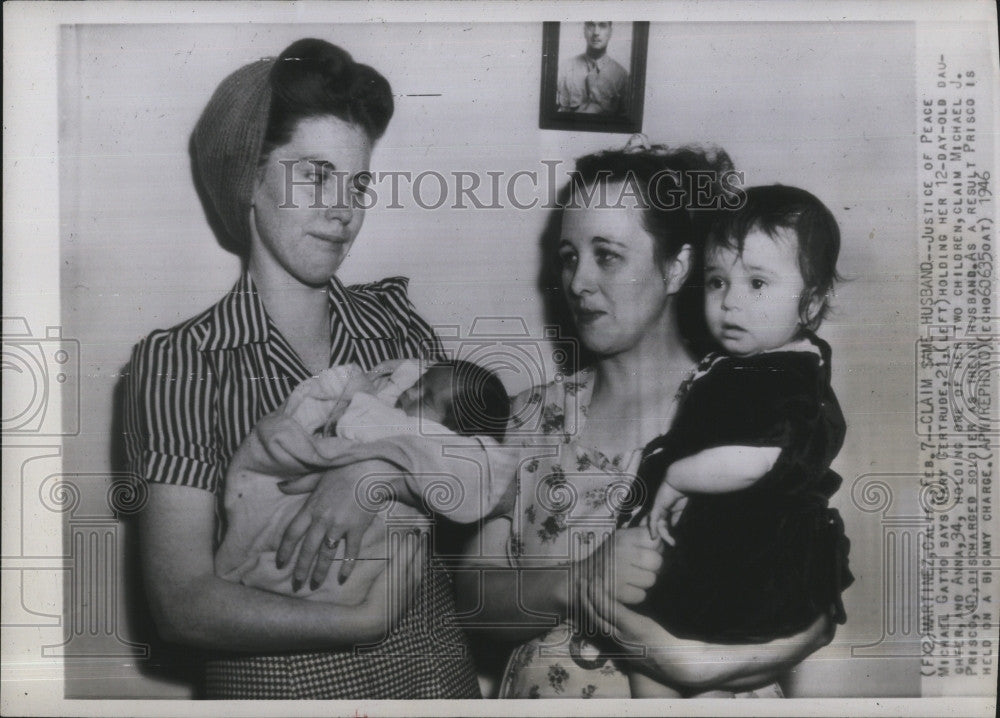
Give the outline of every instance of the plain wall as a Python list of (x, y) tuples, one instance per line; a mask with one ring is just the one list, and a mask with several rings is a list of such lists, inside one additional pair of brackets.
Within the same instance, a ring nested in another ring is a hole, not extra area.
[[(396, 113), (373, 158), (373, 170), (504, 172), (543, 170), (540, 159), (568, 161), (594, 150), (624, 145), (627, 135), (538, 130), (542, 27), (538, 24), (78, 26), (63, 29), (60, 83), (63, 324), (65, 335), (81, 341), (83, 431), (65, 442), (66, 467), (100, 475), (112, 469), (113, 391), (133, 344), (153, 329), (171, 326), (216, 302), (238, 277), (238, 260), (217, 246), (191, 183), (187, 142), (199, 113), (224, 75), (259, 56), (276, 54), (297, 37), (317, 36), (341, 45), (388, 76), (396, 96)], [(879, 472), (914, 475), (889, 479), (899, 495), (915, 495), (917, 445), (913, 429), (913, 359), (916, 319), (915, 120), (913, 30), (910, 24), (652, 24), (649, 36), (644, 131), (654, 142), (712, 142), (725, 147), (750, 185), (780, 182), (808, 189), (824, 200), (840, 221), (844, 243), (839, 269), (849, 280), (837, 290), (836, 310), (820, 332), (833, 346), (834, 385), (848, 421), (847, 441), (834, 466), (846, 479), (834, 503), (842, 512), (852, 544), (851, 562), (857, 581), (845, 596), (849, 622), (839, 630), (835, 641), (796, 669), (796, 690), (803, 695), (917, 695), (920, 674), (913, 660), (851, 658), (851, 647), (876, 642), (882, 632), (882, 528), (878, 515), (862, 512), (851, 502), (851, 485), (860, 475)], [(411, 277), (411, 298), (430, 322), (468, 327), (476, 316), (521, 316), (534, 336), (541, 336), (544, 315), (536, 285), (538, 242), (547, 214), (541, 210), (420, 209), (411, 202), (406, 210), (373, 209), (340, 275), (347, 282), (400, 274)], [(67, 696), (184, 696), (187, 688), (150, 675), (139, 661), (111, 661), (67, 667)], [(123, 604), (129, 606), (136, 593), (123, 587)], [(143, 630), (126, 617), (127, 633)], [(125, 546), (135, 546), (125, 526)]]

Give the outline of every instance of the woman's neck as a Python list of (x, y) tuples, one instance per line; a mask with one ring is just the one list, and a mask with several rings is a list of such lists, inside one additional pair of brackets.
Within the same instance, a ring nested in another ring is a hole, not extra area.
[[(635, 450), (669, 429), (678, 389), (693, 367), (695, 358), (687, 349), (673, 321), (645, 335), (636, 346), (625, 352), (599, 360), (594, 367), (593, 389), (581, 440), (596, 447), (609, 456), (622, 456), (627, 462), (635, 459)], [(667, 314), (672, 318), (672, 312), (668, 309)]]
[(251, 259), (248, 265), (248, 271), (271, 320), (296, 352), (308, 370), (315, 374), (328, 366), (330, 346), (329, 301), (326, 287), (309, 287), (283, 273), (269, 271)]
[(644, 407), (651, 411), (658, 411), (672, 401), (681, 383), (690, 371), (696, 358), (689, 350), (680, 333), (672, 311), (667, 309), (665, 322), (661, 327), (644, 335), (637, 345), (627, 351), (598, 360), (595, 365), (594, 400), (599, 403), (613, 398), (614, 404), (627, 404), (637, 408)]

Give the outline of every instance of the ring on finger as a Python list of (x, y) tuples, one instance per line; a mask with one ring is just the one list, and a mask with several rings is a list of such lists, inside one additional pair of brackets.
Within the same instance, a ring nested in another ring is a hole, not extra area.
[(324, 545), (328, 548), (332, 550), (336, 549), (336, 548), (339, 543), (340, 539), (334, 539), (333, 537), (327, 536), (324, 541)]

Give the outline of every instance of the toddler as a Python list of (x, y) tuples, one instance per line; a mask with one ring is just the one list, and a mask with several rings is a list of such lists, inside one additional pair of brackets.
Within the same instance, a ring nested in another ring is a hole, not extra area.
[[(689, 381), (671, 431), (646, 446), (637, 476), (647, 492), (644, 506), (627, 521), (633, 526), (646, 515), (673, 549), (666, 550), (663, 568), (638, 611), (653, 618), (676, 636), (714, 643), (762, 643), (801, 632), (823, 614), (842, 624), (846, 620), (840, 594), (854, 580), (847, 566), (849, 545), (839, 513), (827, 505), (842, 479), (829, 468), (844, 440), (845, 421), (830, 385), (831, 348), (814, 334), (828, 309), (827, 297), (835, 280), (840, 238), (835, 218), (817, 198), (801, 189), (776, 185), (749, 189), (745, 207), (718, 215), (710, 227), (704, 254), (704, 303), (707, 328), (722, 352), (707, 355)], [(633, 677), (633, 695), (670, 695), (669, 690), (637, 674)], [(683, 495), (689, 498), (675, 526), (667, 526), (668, 508)]]
[[(431, 364), (422, 375), (418, 361), (406, 360), (389, 364), (392, 373), (385, 375), (386, 366), (367, 375), (355, 366), (331, 368), (299, 385), (286, 402), (282, 410), (305, 428), (319, 427), (323, 434), (364, 442), (415, 434), (476, 436), (486, 448), (502, 440), (510, 411), (509, 397), (496, 374), (464, 360)], [(281, 570), (276, 566), (275, 556), (285, 530), (307, 499), (309, 494), (285, 495), (278, 487), (279, 477), (248, 468), (244, 471), (239, 463), (253, 464), (240, 450), (234, 457), (235, 470), (230, 469), (225, 490), (226, 533), (215, 559), (216, 573), (223, 578), (278, 593), (348, 605), (360, 603), (385, 564), (384, 560), (386, 527), (382, 516), (378, 515), (363, 535), (358, 564), (346, 582), (340, 582), (332, 571), (320, 586), (294, 586), (292, 576), (297, 554)], [(399, 504), (391, 509), (393, 517), (418, 513), (417, 509)], [(448, 516), (458, 521), (473, 521), (482, 516)]]

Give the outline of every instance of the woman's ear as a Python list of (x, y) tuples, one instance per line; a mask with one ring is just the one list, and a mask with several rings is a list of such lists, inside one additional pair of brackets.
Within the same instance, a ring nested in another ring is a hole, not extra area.
[(255, 170), (251, 186), (250, 199), (250, 204), (251, 208), (255, 207), (256, 195), (264, 180), (264, 167), (261, 165)]
[(691, 245), (685, 243), (674, 258), (668, 261), (664, 278), (667, 285), (667, 293), (672, 294), (679, 292), (687, 280), (692, 268), (693, 252)]

